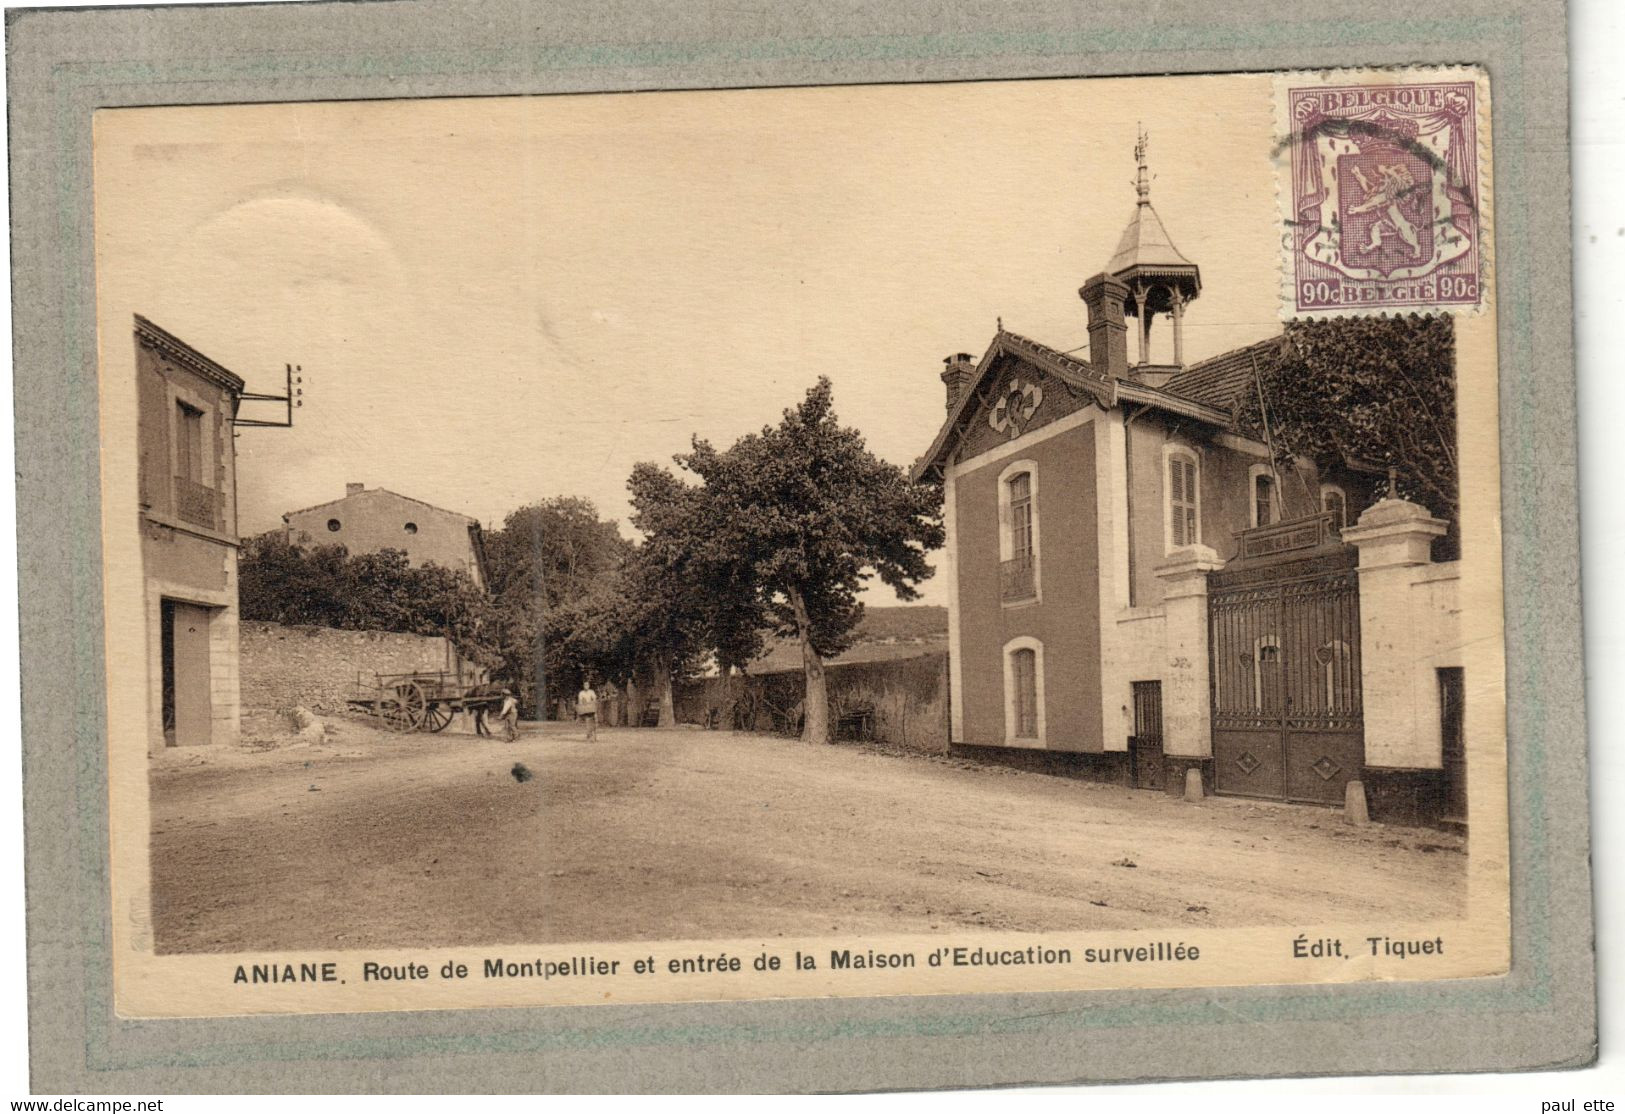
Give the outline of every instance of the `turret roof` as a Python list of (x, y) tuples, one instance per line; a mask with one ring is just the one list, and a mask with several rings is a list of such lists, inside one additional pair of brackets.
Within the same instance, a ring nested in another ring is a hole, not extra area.
[(1116, 276), (1136, 267), (1153, 270), (1185, 269), (1196, 270), (1196, 265), (1181, 254), (1173, 244), (1160, 219), (1148, 200), (1141, 200), (1105, 270)]

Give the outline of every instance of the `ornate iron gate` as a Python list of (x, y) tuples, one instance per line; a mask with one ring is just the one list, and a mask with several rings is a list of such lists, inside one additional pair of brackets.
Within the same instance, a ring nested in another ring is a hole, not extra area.
[[(1210, 578), (1209, 600), (1215, 791), (1224, 794), (1330, 804), (1342, 803), (1346, 782), (1357, 777), (1364, 758), (1358, 590), (1354, 551), (1337, 543), (1328, 521), (1303, 555), (1279, 541), (1290, 529), (1306, 530), (1310, 523), (1286, 523), (1244, 535), (1241, 559)], [(1250, 541), (1261, 558), (1248, 561)]]

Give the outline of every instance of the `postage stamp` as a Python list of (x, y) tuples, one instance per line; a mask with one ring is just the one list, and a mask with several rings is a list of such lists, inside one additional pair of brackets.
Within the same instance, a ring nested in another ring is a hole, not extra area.
[(1489, 245), (1486, 136), (1480, 123), (1488, 105), (1487, 79), (1481, 71), (1462, 69), (1282, 74), (1276, 79), (1276, 102), (1281, 130), (1278, 188), (1283, 211), (1283, 315), (1288, 317), (1416, 311), (1477, 312), (1484, 303)]

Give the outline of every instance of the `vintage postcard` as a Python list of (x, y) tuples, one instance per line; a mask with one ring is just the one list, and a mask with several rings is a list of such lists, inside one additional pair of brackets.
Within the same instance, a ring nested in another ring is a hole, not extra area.
[(1433, 980), (1506, 974), (1511, 950), (1491, 82), (1482, 68), (1406, 68), (1151, 77), (109, 109), (96, 113), (93, 144), (114, 1004), (124, 1018)]

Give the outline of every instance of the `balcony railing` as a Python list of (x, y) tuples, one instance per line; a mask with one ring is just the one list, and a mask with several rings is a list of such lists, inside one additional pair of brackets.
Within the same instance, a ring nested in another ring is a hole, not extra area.
[(182, 521), (208, 529), (220, 529), (221, 493), (186, 477), (176, 476), (174, 482), (176, 505), (176, 516)]
[(1034, 555), (1029, 554), (1005, 560), (1001, 563), (1001, 600), (1006, 602), (1026, 600), (1036, 598), (1036, 559)]

